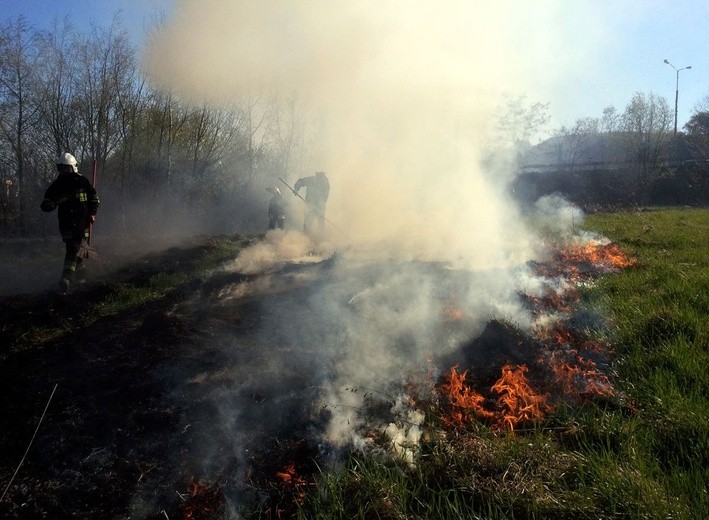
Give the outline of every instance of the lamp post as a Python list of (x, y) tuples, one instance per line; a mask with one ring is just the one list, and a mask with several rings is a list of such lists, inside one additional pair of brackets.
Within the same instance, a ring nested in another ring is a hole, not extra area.
[(679, 71), (687, 69), (691, 69), (691, 65), (678, 69), (673, 65), (666, 59), (664, 59), (664, 63), (670, 65), (676, 72), (676, 84), (675, 107), (674, 130), (675, 136), (677, 133), (677, 126), (678, 104), (678, 91)]

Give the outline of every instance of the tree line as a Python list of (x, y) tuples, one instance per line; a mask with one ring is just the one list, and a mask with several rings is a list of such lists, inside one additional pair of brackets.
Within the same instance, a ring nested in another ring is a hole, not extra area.
[(549, 138), (534, 147), (529, 144), (530, 134), (547, 120), (546, 114), (547, 104), (526, 105), (517, 99), (510, 102), (507, 115), (501, 119), (501, 130), (514, 137), (508, 141), (515, 143), (516, 158), (521, 174), (516, 180), (517, 188), (533, 199), (543, 192), (559, 191), (583, 204), (637, 205), (642, 204), (709, 204), (709, 95), (697, 103), (689, 120), (681, 131), (674, 133), (674, 112), (665, 98), (652, 93), (636, 92), (622, 112), (611, 106), (605, 108), (601, 116), (583, 118), (554, 130)]
[[(301, 165), (305, 141), (297, 98), (253, 97), (228, 106), (194, 106), (171, 93), (150, 87), (140, 69), (137, 52), (118, 18), (107, 28), (94, 27), (87, 33), (77, 31), (67, 20), (51, 30), (37, 30), (20, 17), (0, 25), (0, 177), (3, 191), (1, 213), (3, 236), (20, 236), (45, 231), (47, 224), (37, 209), (43, 193), (56, 174), (53, 163), (58, 153), (68, 151), (78, 159), (81, 173), (90, 178), (94, 165), (98, 173), (97, 183), (104, 208), (108, 204), (113, 221), (125, 230), (153, 214), (185, 207), (189, 220), (210, 219), (212, 223), (234, 219), (235, 207), (245, 223), (263, 208), (250, 207), (248, 192), (254, 185), (267, 184)], [(228, 226), (237, 227), (240, 222), (229, 222)]]
[[(129, 231), (160, 214), (181, 215), (190, 222), (209, 221), (211, 229), (245, 229), (264, 218), (263, 187), (302, 172), (309, 145), (302, 107), (295, 95), (288, 98), (269, 96), (245, 98), (228, 106), (194, 105), (169, 92), (152, 87), (141, 72), (137, 53), (118, 17), (109, 27), (93, 27), (87, 32), (79, 32), (66, 20), (50, 30), (38, 30), (21, 17), (0, 25), (0, 222), (0, 236), (20, 236), (54, 231), (37, 209), (46, 185), (55, 177), (54, 158), (66, 150), (78, 158), (81, 173), (90, 177), (94, 164), (98, 173), (98, 186), (104, 213), (119, 230)], [(548, 103), (527, 103), (523, 96), (511, 100), (499, 119), (500, 142), (510, 143), (523, 172), (532, 172), (543, 178), (550, 173), (535, 171), (535, 164), (551, 164), (555, 173), (584, 172), (588, 184), (607, 182), (586, 173), (591, 162), (617, 183), (607, 189), (637, 202), (649, 201), (653, 188), (682, 171), (690, 191), (706, 191), (709, 150), (709, 96), (699, 104), (684, 130), (673, 136), (673, 113), (664, 97), (638, 92), (621, 113), (609, 106), (599, 118), (584, 118), (553, 131), (543, 144), (532, 148), (529, 138), (548, 123)]]

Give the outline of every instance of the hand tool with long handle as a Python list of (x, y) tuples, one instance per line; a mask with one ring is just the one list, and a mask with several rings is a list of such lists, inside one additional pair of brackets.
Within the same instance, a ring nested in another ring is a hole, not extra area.
[[(312, 205), (304, 198), (292, 187), (283, 179), (279, 177), (279, 180), (287, 187), (288, 187), (291, 192), (298, 197), (309, 206)], [(335, 229), (339, 232), (344, 234), (344, 232), (333, 223), (325, 217), (323, 216), (324, 221), (331, 225)]]
[[(95, 259), (98, 257), (98, 253), (95, 248), (91, 246), (91, 241), (93, 233), (93, 223), (89, 221), (88, 226), (88, 236), (86, 242), (81, 245), (79, 253), (79, 256), (83, 258), (88, 258)], [(95, 189), (96, 186), (97, 166), (97, 162), (98, 161), (94, 160), (92, 170), (92, 185)]]

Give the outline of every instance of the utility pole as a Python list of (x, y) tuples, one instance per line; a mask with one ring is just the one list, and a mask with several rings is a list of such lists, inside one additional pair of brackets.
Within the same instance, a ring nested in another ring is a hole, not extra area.
[(674, 129), (674, 134), (676, 137), (677, 131), (678, 106), (678, 91), (679, 71), (687, 69), (691, 69), (691, 65), (678, 69), (673, 65), (666, 59), (664, 59), (664, 63), (670, 65), (676, 72), (676, 85), (675, 106)]

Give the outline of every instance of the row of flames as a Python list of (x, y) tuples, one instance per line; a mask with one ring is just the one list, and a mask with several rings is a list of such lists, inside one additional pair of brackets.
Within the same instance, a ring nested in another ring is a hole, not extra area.
[[(459, 372), (457, 365), (451, 368), (443, 383), (438, 386), (438, 392), (449, 399), (451, 409), (442, 419), (444, 424), (460, 428), (474, 420), (481, 420), (500, 430), (513, 431), (523, 424), (539, 422), (556, 408), (550, 392), (540, 392), (531, 385), (527, 375), (529, 368), (524, 364), (504, 364), (500, 378), (488, 389), (498, 398), (490, 400), (468, 384), (468, 370)], [(607, 357), (609, 349), (599, 342), (588, 339), (566, 326), (561, 319), (551, 326), (539, 327), (535, 334), (542, 347), (536, 361), (539, 366), (547, 368), (552, 380), (551, 388), (559, 395), (576, 400), (597, 397), (614, 397), (615, 391), (609, 378), (592, 358)], [(573, 283), (562, 285), (563, 289), (550, 291), (542, 297), (527, 297), (538, 313), (542, 310), (569, 314), (581, 296), (575, 284), (596, 276), (634, 265), (634, 260), (625, 256), (615, 244), (600, 244), (591, 242), (565, 246), (559, 249), (550, 262), (537, 266), (538, 274), (547, 277), (564, 278)], [(461, 311), (447, 306), (444, 310), (444, 319), (449, 320), (462, 315)]]
[[(540, 392), (533, 387), (527, 375), (529, 368), (524, 364), (508, 364), (503, 365), (501, 376), (489, 389), (497, 399), (489, 399), (469, 385), (468, 370), (460, 371), (457, 365), (452, 367), (442, 383), (437, 386), (438, 393), (448, 398), (450, 406), (441, 421), (448, 427), (464, 427), (474, 420), (483, 421), (502, 431), (515, 431), (523, 424), (538, 423), (556, 408), (550, 392)], [(607, 347), (598, 342), (586, 338), (558, 321), (553, 326), (541, 327), (536, 331), (537, 341), (543, 346), (536, 361), (539, 366), (546, 367), (553, 376), (553, 386), (556, 392), (575, 399), (582, 399), (597, 396), (612, 397), (615, 392), (609, 379), (591, 358), (607, 354)], [(625, 256), (615, 244), (586, 243), (566, 246), (558, 250), (552, 261), (538, 266), (538, 274), (547, 277), (563, 277), (571, 282), (558, 291), (550, 291), (542, 297), (526, 297), (535, 309), (569, 314), (581, 296), (574, 283), (585, 281), (589, 277), (610, 272), (633, 265), (635, 261)], [(283, 490), (291, 493), (292, 504), (302, 505), (314, 483), (297, 473), (295, 463), (291, 462), (275, 475)], [(464, 319), (464, 313), (457, 307), (455, 294), (443, 309), (443, 319), (450, 322)], [(287, 509), (275, 508), (276, 519), (288, 517)]]
[(548, 394), (539, 394), (530, 386), (525, 375), (528, 369), (525, 365), (514, 366), (507, 364), (502, 368), (502, 376), (490, 389), (498, 393), (499, 397), (496, 402), (496, 410), (490, 410), (485, 407), (486, 398), (466, 384), (467, 370), (459, 374), (457, 365), (451, 368), (447, 380), (438, 389), (449, 397), (453, 409), (449, 417), (444, 417), (444, 422), (454, 426), (464, 426), (474, 417), (493, 421), (493, 425), (498, 428), (513, 430), (521, 422), (528, 422), (542, 419), (552, 408), (548, 402)]

